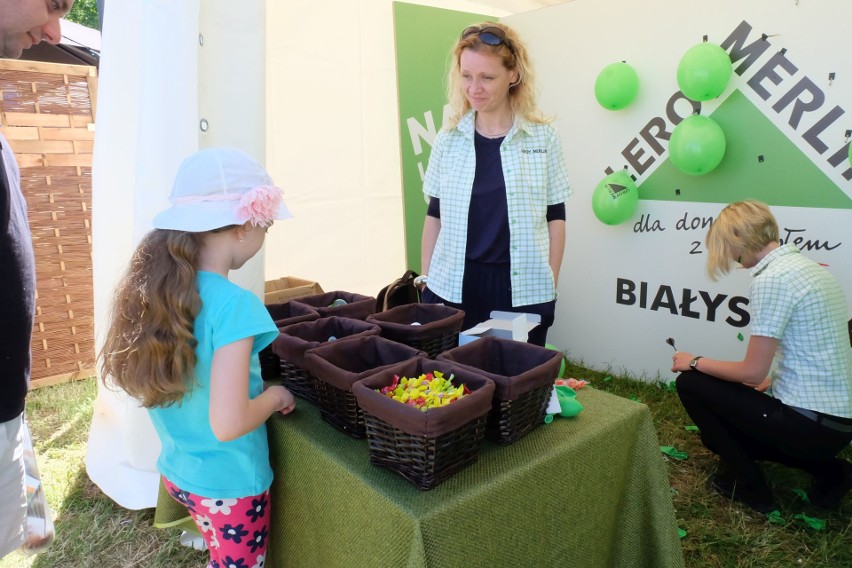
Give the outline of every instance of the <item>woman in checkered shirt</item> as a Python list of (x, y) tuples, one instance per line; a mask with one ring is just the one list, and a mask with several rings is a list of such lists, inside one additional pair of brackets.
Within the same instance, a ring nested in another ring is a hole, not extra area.
[(434, 142), (423, 189), (429, 203), (422, 239), (422, 274), (429, 276), (422, 297), (424, 302), (441, 303), (465, 310), (465, 329), (487, 319), (492, 309), (540, 314), (542, 323), (530, 333), (529, 342), (543, 345), (554, 318), (557, 283), (565, 245), (565, 202), (571, 191), (558, 134), (536, 107), (533, 71), (525, 46), (513, 29), (498, 23), (487, 22), (466, 28), (455, 45), (448, 84), (448, 94), (454, 113)]
[[(737, 263), (749, 270), (754, 278), (750, 287), (751, 337), (743, 361), (722, 361), (678, 351), (674, 356), (672, 371), (682, 371), (675, 384), (684, 407), (699, 428), (704, 445), (720, 457), (722, 467), (710, 479), (711, 487), (725, 496), (740, 501), (763, 513), (778, 508), (758, 461), (772, 461), (808, 471), (815, 479), (809, 494), (811, 503), (824, 508), (836, 508), (852, 486), (852, 464), (837, 455), (852, 442), (852, 359), (847, 328), (847, 303), (837, 279), (825, 268), (804, 256), (794, 244), (779, 245), (778, 224), (767, 206), (754, 200), (728, 204), (711, 226), (706, 239), (710, 278), (726, 273)], [(778, 367), (768, 377), (774, 358)]]

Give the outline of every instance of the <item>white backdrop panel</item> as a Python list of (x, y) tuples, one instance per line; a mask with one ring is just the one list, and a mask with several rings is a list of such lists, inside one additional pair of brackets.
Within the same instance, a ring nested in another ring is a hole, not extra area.
[[(724, 204), (671, 200), (641, 201), (635, 216), (623, 224), (612, 228), (597, 221), (590, 207), (592, 193), (608, 166), (618, 169), (628, 163), (621, 152), (654, 116), (665, 116), (667, 102), (677, 90), (676, 69), (683, 52), (706, 37), (719, 45), (745, 20), (754, 28), (746, 43), (767, 34), (771, 47), (741, 76), (735, 75), (720, 99), (703, 104), (702, 114), (709, 115), (735, 90), (740, 90), (793, 144), (848, 196), (852, 196), (852, 183), (842, 175), (849, 165), (832, 167), (826, 162), (829, 152), (818, 153), (802, 135), (834, 106), (848, 106), (852, 96), (852, 77), (847, 63), (852, 41), (847, 29), (852, 17), (852, 4), (841, 1), (807, 2), (760, 0), (749, 1), (642, 0), (628, 3), (612, 0), (578, 0), (571, 3), (503, 18), (528, 40), (538, 74), (542, 109), (557, 116), (556, 124), (563, 138), (568, 167), (576, 192), (567, 207), (567, 245), (555, 326), (548, 339), (593, 368), (612, 370), (650, 379), (674, 377), (669, 371), (671, 348), (663, 341), (672, 335), (681, 349), (732, 360), (743, 356), (750, 331), (725, 321), (742, 321), (738, 298), (747, 296), (750, 277), (743, 269), (714, 283), (705, 275), (705, 254), (690, 254), (702, 249), (706, 228), (678, 231), (677, 220), (716, 216)], [(804, 251), (836, 275), (852, 300), (852, 265), (848, 249), (852, 244), (852, 216), (849, 209), (773, 206), (782, 229), (804, 229), (794, 235), (833, 246)], [(605, 65), (625, 59), (640, 76), (640, 93), (631, 106), (618, 112), (606, 111), (594, 100), (594, 81)], [(822, 111), (804, 114), (797, 128), (789, 126), (792, 104), (779, 113), (771, 108), (803, 77), (809, 77), (826, 96)], [(779, 85), (764, 77), (769, 96), (765, 101), (747, 82), (769, 58), (783, 48), (799, 70), (791, 75), (779, 70)], [(842, 147), (852, 120), (847, 113), (823, 130), (820, 136), (832, 149)], [(665, 151), (636, 179), (640, 187), (668, 157)], [(678, 114), (688, 117), (690, 105), (682, 99), (675, 107)], [(624, 292), (627, 280), (636, 285), (636, 302)], [(714, 311), (708, 308), (704, 298), (721, 303)], [(643, 281), (648, 291), (643, 308), (640, 294)], [(749, 188), (743, 187), (741, 199), (749, 197)], [(653, 153), (645, 143), (645, 159)], [(654, 220), (662, 230), (638, 230), (654, 228)]]

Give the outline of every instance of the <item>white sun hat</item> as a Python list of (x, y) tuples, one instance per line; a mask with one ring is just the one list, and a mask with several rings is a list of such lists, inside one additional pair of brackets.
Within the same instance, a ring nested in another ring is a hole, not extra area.
[(179, 167), (170, 196), (172, 206), (156, 215), (153, 222), (154, 228), (196, 232), (203, 232), (231, 225), (241, 225), (247, 222), (257, 225), (267, 226), (275, 220), (281, 220), (293, 217), (284, 203), (281, 189), (274, 185), (269, 175), (259, 163), (247, 154), (237, 149), (217, 147), (203, 149), (187, 157)]

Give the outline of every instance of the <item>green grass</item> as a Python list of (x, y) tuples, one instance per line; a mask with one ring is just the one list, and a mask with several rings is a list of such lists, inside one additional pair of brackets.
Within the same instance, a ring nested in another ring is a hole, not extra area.
[(86, 447), (97, 387), (94, 378), (40, 389), (29, 394), (27, 405), (27, 416), (35, 443), (38, 463), (48, 502), (52, 511), (56, 532), (56, 538), (45, 553), (27, 557), (15, 552), (0, 561), (0, 568), (38, 568), (199, 567), (206, 566), (207, 554), (191, 550), (178, 544), (178, 532), (152, 528), (153, 510), (131, 511), (122, 508), (107, 497), (89, 480), (85, 470)]
[[(830, 514), (809, 505), (788, 488), (808, 488), (809, 480), (806, 474), (779, 466), (767, 465), (766, 471), (782, 507), (783, 524), (771, 524), (766, 517), (724, 499), (706, 489), (706, 480), (715, 469), (715, 458), (702, 447), (698, 435), (683, 428), (691, 422), (674, 394), (662, 383), (641, 382), (603, 372), (591, 371), (573, 362), (566, 367), (568, 376), (589, 380), (594, 388), (645, 403), (652, 413), (660, 444), (688, 452), (687, 460), (666, 459), (679, 527), (687, 532), (682, 541), (686, 567), (831, 567), (852, 566), (852, 497), (847, 497), (841, 510)], [(97, 387), (94, 378), (33, 391), (28, 399), (28, 417), (36, 444), (39, 465), (56, 526), (56, 539), (46, 552), (30, 558), (15, 553), (0, 561), (0, 568), (34, 568), (205, 567), (208, 554), (180, 546), (178, 531), (152, 528), (153, 510), (127, 511), (111, 501), (87, 478), (84, 461), (87, 438)], [(819, 531), (792, 517), (800, 513), (826, 520), (826, 527)], [(843, 454), (852, 458), (852, 447)]]
[[(706, 488), (707, 479), (715, 470), (717, 458), (701, 445), (699, 433), (687, 431), (684, 427), (692, 424), (669, 383), (640, 382), (602, 372), (591, 371), (575, 363), (567, 366), (566, 375), (589, 380), (594, 388), (623, 397), (638, 399), (650, 408), (660, 444), (687, 452), (688, 459), (681, 461), (665, 457), (679, 526), (687, 532), (682, 541), (686, 567), (728, 567), (755, 568), (800, 566), (834, 568), (852, 565), (852, 495), (846, 498), (840, 510), (831, 514), (805, 503), (791, 488), (809, 489), (810, 477), (803, 472), (773, 464), (765, 464), (766, 475), (776, 494), (784, 521), (783, 525), (770, 523), (767, 517), (738, 504), (732, 503)], [(797, 513), (825, 520), (827, 525), (819, 532), (801, 520), (793, 518)], [(847, 448), (842, 455), (848, 459), (852, 456), (852, 448)]]

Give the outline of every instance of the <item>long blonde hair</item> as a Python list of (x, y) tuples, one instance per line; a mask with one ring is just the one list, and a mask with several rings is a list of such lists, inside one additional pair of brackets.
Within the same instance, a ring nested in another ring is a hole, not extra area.
[(479, 25), (480, 28), (495, 27), (502, 29), (506, 36), (505, 42), (495, 46), (483, 43), (476, 32), (458, 40), (451, 53), (451, 62), (447, 84), (447, 96), (453, 111), (448, 120), (447, 128), (454, 128), (465, 114), (470, 110), (471, 106), (464, 93), (461, 83), (460, 59), (463, 51), (469, 49), (476, 52), (494, 55), (500, 58), (504, 67), (510, 71), (517, 70), (519, 77), (517, 84), (510, 86), (509, 99), (514, 115), (534, 123), (548, 123), (552, 120), (541, 113), (537, 106), (537, 93), (535, 87), (535, 74), (525, 45), (515, 31), (502, 23), (488, 21)]
[(708, 253), (707, 264), (707, 273), (714, 282), (721, 275), (727, 274), (736, 260), (743, 255), (759, 252), (771, 242), (778, 242), (779, 236), (777, 221), (766, 204), (755, 200), (747, 200), (733, 203), (725, 207), (711, 225), (708, 231), (705, 242)]
[(179, 401), (192, 386), (192, 374), (196, 363), (194, 321), (201, 307), (196, 281), (198, 258), (204, 234), (179, 231), (154, 229), (145, 236), (133, 254), (129, 267), (115, 291), (106, 339), (100, 354), (102, 379), (106, 384), (107, 377), (146, 407), (167, 406)]

